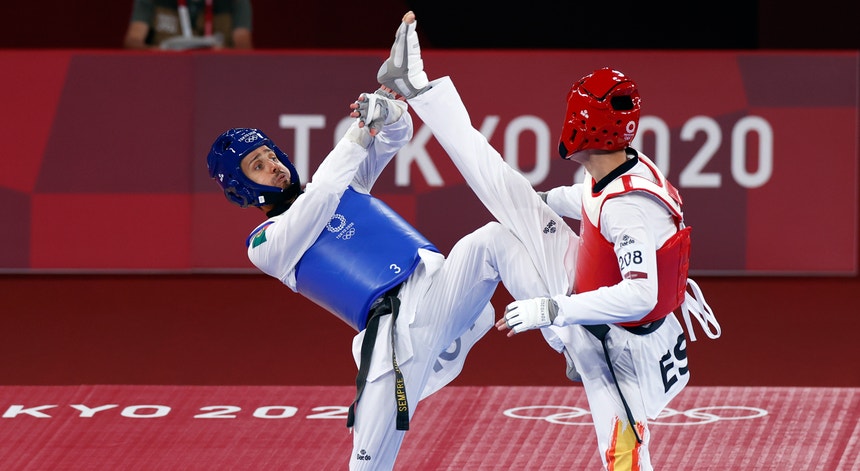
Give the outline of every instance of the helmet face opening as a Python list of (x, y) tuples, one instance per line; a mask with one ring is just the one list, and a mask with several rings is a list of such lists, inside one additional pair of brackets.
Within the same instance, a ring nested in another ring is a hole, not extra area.
[(562, 158), (567, 158), (579, 151), (590, 149), (613, 151), (621, 150), (627, 147), (636, 135), (640, 113), (640, 99), (638, 89), (634, 81), (618, 71), (608, 68), (601, 68), (584, 77), (572, 86), (568, 94), (566, 116), (559, 143), (559, 153)]
[(261, 130), (249, 128), (233, 128), (219, 135), (213, 143), (207, 158), (207, 165), (210, 176), (217, 182), (224, 192), (226, 198), (231, 202), (241, 207), (254, 206), (262, 206), (269, 203), (265, 193), (280, 193), (284, 191), (282, 188), (258, 184), (249, 179), (241, 169), (241, 162), (243, 158), (256, 149), (265, 145), (272, 149), (278, 158), (290, 171), (291, 184), (300, 185), (300, 179), (296, 170), (286, 154), (279, 149)]
[(632, 98), (628, 94), (623, 96), (617, 96), (611, 97), (610, 102), (612, 109), (618, 111), (628, 111), (633, 110), (634, 106)]

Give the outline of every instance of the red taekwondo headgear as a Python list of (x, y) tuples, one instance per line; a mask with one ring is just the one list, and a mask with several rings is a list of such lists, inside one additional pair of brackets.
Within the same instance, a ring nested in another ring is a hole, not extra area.
[(635, 82), (620, 72), (607, 67), (599, 69), (584, 77), (572, 86), (567, 98), (567, 106), (566, 115), (559, 143), (559, 152), (562, 158), (567, 159), (576, 152), (588, 149), (615, 151), (627, 148), (637, 133), (640, 114), (640, 96)]

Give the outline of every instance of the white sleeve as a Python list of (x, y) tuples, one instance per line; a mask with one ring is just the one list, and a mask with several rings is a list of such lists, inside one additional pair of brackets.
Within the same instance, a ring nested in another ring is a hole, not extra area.
[(622, 277), (618, 284), (583, 293), (566, 296), (556, 296), (552, 298), (559, 304), (559, 314), (554, 323), (559, 326), (571, 324), (596, 324), (638, 321), (652, 310), (657, 303), (658, 277), (656, 252), (665, 240), (665, 235), (674, 232), (674, 225), (668, 212), (662, 203), (642, 194), (634, 193), (606, 200), (601, 215), (601, 233), (613, 243)]
[(411, 116), (408, 112), (408, 106), (405, 102), (397, 100), (394, 105), (401, 107), (402, 111), (401, 117), (396, 121), (383, 127), (379, 133), (375, 136), (368, 150), (368, 157), (358, 170), (352, 185), (358, 192), (370, 193), (372, 187), (387, 165), (401, 148), (412, 139), (413, 131), (413, 124)]
[(577, 220), (581, 220), (582, 198), (583, 184), (579, 183), (573, 185), (554, 188), (546, 192), (546, 202), (551, 209), (561, 216)]

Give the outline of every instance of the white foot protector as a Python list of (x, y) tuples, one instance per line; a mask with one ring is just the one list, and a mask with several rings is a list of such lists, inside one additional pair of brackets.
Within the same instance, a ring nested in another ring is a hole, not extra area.
[(416, 28), (417, 24), (414, 13), (410, 11), (404, 16), (403, 20), (396, 33), (394, 44), (392, 45), (390, 57), (383, 63), (378, 72), (377, 77), (379, 83), (391, 89), (408, 99), (416, 96), (428, 88), (429, 82), (426, 74), (423, 69), (423, 63)]

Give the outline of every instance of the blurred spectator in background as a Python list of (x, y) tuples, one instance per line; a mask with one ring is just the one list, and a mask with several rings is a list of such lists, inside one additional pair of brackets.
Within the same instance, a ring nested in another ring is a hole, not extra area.
[(147, 49), (156, 48), (170, 50), (233, 48), (235, 49), (252, 49), (252, 9), (249, 0), (134, 0), (131, 18), (124, 40), (124, 49)]

